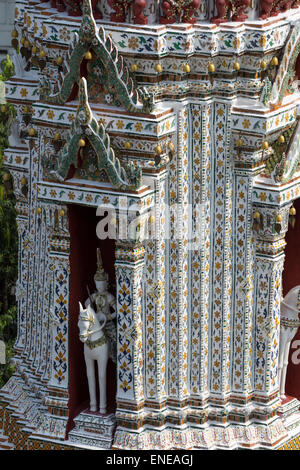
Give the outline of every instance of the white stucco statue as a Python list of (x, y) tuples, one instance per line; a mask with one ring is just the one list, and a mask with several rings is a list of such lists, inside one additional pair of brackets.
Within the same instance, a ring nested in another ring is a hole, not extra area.
[(79, 302), (80, 310), (78, 325), (80, 332), (79, 338), (84, 344), (84, 355), (86, 364), (90, 401), (90, 410), (95, 412), (97, 409), (96, 386), (94, 361), (97, 361), (98, 365), (99, 388), (100, 394), (100, 413), (105, 414), (106, 412), (107, 401), (106, 394), (106, 370), (108, 358), (108, 345), (106, 337), (103, 331), (106, 321), (105, 315), (101, 314), (100, 323), (95, 313), (95, 312), (90, 305), (84, 310), (82, 306)]
[(98, 369), (100, 400), (100, 413), (105, 414), (107, 409), (106, 372), (109, 355), (114, 361), (116, 356), (116, 328), (113, 320), (116, 316), (115, 307), (115, 298), (107, 291), (108, 285), (108, 278), (103, 269), (100, 250), (98, 248), (97, 253), (97, 270), (94, 279), (97, 290), (85, 301), (85, 310), (79, 302), (80, 310), (78, 325), (80, 332), (79, 336), (81, 341), (84, 342), (84, 353), (86, 365), (90, 398), (90, 411), (97, 411), (96, 385), (95, 378), (95, 361), (97, 361)]
[(296, 286), (287, 293), (281, 303), (280, 335), (279, 354), (279, 380), (280, 394), (281, 398), (285, 398), (285, 389), (286, 377), (288, 362), (290, 345), (300, 325), (299, 312), (300, 314), (300, 286)]

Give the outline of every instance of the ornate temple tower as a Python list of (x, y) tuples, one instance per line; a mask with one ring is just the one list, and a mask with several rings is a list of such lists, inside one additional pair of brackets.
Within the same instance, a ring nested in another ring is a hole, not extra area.
[[(15, 75), (7, 84), (6, 99), (15, 105), (18, 113), (4, 160), (12, 176), (17, 202), (19, 239), (18, 332), (15, 348), (16, 372), (0, 392), (0, 443), (6, 439), (17, 449), (54, 449), (95, 448), (134, 449), (299, 448), (300, 423), (298, 382), (300, 371), (293, 362), (293, 378), (288, 370), (285, 399), (279, 393), (280, 328), (299, 327), (298, 315), (293, 321), (280, 322), (281, 301), (288, 288), (300, 285), (300, 256), (293, 247), (297, 240), (288, 224), (296, 214), (300, 192), (300, 131), (297, 108), (300, 103), (297, 80), (300, 72), (300, 11), (297, 0), (268, 1), (149, 0), (52, 0), (48, 3), (16, 0), (13, 38)], [(111, 297), (115, 299), (116, 361), (109, 360), (107, 368), (108, 413), (89, 412), (85, 366), (78, 328), (79, 307), (95, 289), (93, 281), (97, 266), (97, 247), (100, 251)], [(291, 243), (285, 263), (286, 239)]]

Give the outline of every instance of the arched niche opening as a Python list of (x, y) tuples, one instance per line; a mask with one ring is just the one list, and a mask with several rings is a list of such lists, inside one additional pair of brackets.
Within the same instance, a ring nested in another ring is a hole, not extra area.
[[(89, 394), (84, 357), (83, 344), (79, 339), (78, 319), (79, 311), (79, 300), (83, 306), (88, 296), (87, 285), (91, 293), (95, 292), (94, 275), (97, 268), (97, 247), (100, 248), (104, 270), (109, 275), (109, 290), (115, 297), (115, 241), (110, 239), (99, 240), (96, 234), (96, 226), (100, 219), (96, 214), (96, 209), (77, 205), (68, 205), (70, 240), (70, 279), (69, 312), (69, 400), (68, 404), (69, 412), (69, 418), (67, 428), (67, 434), (74, 426), (73, 419), (81, 412), (89, 408)], [(107, 369), (107, 413), (114, 413), (116, 408), (116, 366), (109, 358)]]
[[(300, 284), (300, 199), (298, 199), (293, 203), (296, 210), (296, 221), (293, 229), (290, 225), (286, 237), (287, 244), (285, 248), (285, 258), (283, 276), (283, 297), (294, 287)], [(300, 327), (291, 343), (289, 357), (289, 363), (287, 371), (286, 384), (286, 395), (293, 397), (295, 397), (300, 400), (300, 347), (296, 345), (300, 343)], [(299, 354), (296, 353), (298, 349)], [(300, 69), (299, 71), (299, 77), (300, 75)]]

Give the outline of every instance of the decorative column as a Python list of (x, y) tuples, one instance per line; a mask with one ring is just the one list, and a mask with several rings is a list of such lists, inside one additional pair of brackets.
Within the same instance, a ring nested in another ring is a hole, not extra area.
[(143, 275), (145, 248), (141, 243), (133, 241), (116, 242), (116, 295), (117, 317), (117, 408), (116, 414), (118, 425), (114, 444), (121, 447), (122, 433), (119, 428), (139, 429), (142, 425), (141, 413), (144, 406), (144, 369), (143, 346)]
[(191, 376), (191, 392), (192, 404), (197, 407), (205, 405), (209, 393), (208, 387), (209, 318), (210, 304), (209, 300), (210, 280), (210, 221), (211, 167), (211, 147), (210, 136), (212, 128), (212, 104), (194, 104), (191, 108), (193, 127), (193, 149), (192, 172), (193, 192), (191, 201), (193, 213), (193, 234), (191, 254), (191, 281), (192, 285), (191, 300), (191, 356), (190, 360)]
[[(169, 283), (170, 287), (169, 296), (169, 350), (168, 379), (168, 405), (175, 408), (186, 408), (189, 392), (188, 382), (189, 378), (188, 357), (189, 349), (188, 330), (189, 326), (188, 307), (189, 277), (188, 273), (189, 255), (189, 222), (188, 218), (189, 208), (189, 145), (188, 127), (190, 123), (189, 106), (184, 105), (178, 109), (177, 117), (178, 121), (177, 150), (169, 167), (169, 186), (170, 222)], [(176, 424), (182, 424), (182, 417), (180, 412), (174, 419)]]
[[(235, 173), (235, 202), (234, 237), (236, 242), (234, 251), (235, 261), (235, 274), (234, 283), (235, 287), (234, 296), (232, 343), (232, 366), (231, 401), (246, 404), (251, 397), (253, 389), (253, 376), (254, 362), (253, 357), (254, 335), (254, 283), (255, 249), (255, 240), (253, 230), (253, 217), (252, 198), (254, 177), (262, 169), (252, 168), (250, 162), (254, 155), (237, 148), (235, 151), (236, 164)], [(247, 169), (247, 162), (249, 162)]]
[(210, 330), (211, 344), (210, 401), (215, 404), (226, 404), (230, 391), (230, 351), (231, 329), (232, 293), (232, 227), (233, 165), (232, 153), (230, 151), (231, 123), (231, 114), (230, 103), (218, 101), (214, 106), (214, 126), (212, 132), (214, 137), (213, 148), (214, 181), (212, 199), (214, 198), (211, 223), (213, 224), (211, 265), (212, 273), (212, 309)]
[[(255, 334), (256, 339), (254, 356), (255, 360), (254, 389), (254, 400), (262, 403), (277, 403), (279, 399), (278, 394), (279, 383), (278, 368), (280, 325), (280, 305), (282, 294), (282, 276), (285, 242), (284, 238), (288, 225), (290, 203), (282, 207), (264, 205), (257, 202), (254, 207), (254, 214), (260, 225), (256, 242), (256, 274), (255, 278), (256, 300), (256, 316), (255, 323), (256, 327)], [(262, 191), (256, 191), (256, 198), (263, 200), (266, 193)]]
[(44, 210), (49, 237), (48, 271), (46, 277), (48, 281), (45, 309), (48, 319), (50, 337), (44, 335), (43, 342), (44, 378), (48, 377), (47, 390), (44, 402), (48, 408), (48, 412), (44, 414), (40, 424), (31, 439), (39, 439), (41, 435), (48, 438), (64, 440), (68, 418), (68, 349), (69, 297), (69, 278), (70, 274), (69, 261), (70, 238), (68, 228), (67, 207), (48, 203), (44, 205)]
[(26, 256), (27, 248), (26, 238), (27, 224), (27, 217), (28, 211), (27, 207), (18, 203), (16, 206), (18, 215), (17, 216), (17, 221), (19, 241), (19, 250), (18, 273), (18, 279), (16, 285), (16, 298), (18, 302), (18, 326), (17, 337), (15, 345), (15, 350), (20, 355), (24, 347), (26, 334), (26, 284), (28, 273), (28, 257)]
[[(37, 372), (41, 377), (42, 383), (48, 383), (50, 376), (49, 372), (50, 368), (49, 352), (51, 348), (51, 323), (52, 293), (54, 287), (52, 281), (52, 274), (50, 270), (50, 259), (49, 255), (50, 249), (50, 239), (48, 235), (48, 231), (46, 230), (44, 242), (43, 277), (41, 280), (40, 303), (39, 309), (41, 309), (40, 318), (41, 330), (40, 359)], [(47, 215), (50, 205), (43, 204), (43, 209), (45, 212), (45, 225), (46, 227)]]
[(33, 282), (34, 290), (32, 304), (35, 317), (35, 329), (34, 331), (35, 341), (32, 341), (31, 348), (32, 368), (37, 376), (37, 371), (42, 364), (41, 349), (43, 330), (43, 318), (45, 313), (43, 307), (43, 294), (45, 291), (46, 286), (44, 284), (45, 281), (46, 263), (48, 253), (47, 250), (47, 236), (45, 228), (45, 221), (43, 215), (39, 213), (39, 208), (42, 212), (42, 208), (37, 207), (37, 217), (36, 221), (37, 227), (37, 234), (35, 246), (35, 260), (34, 283)]
[(35, 340), (32, 339), (35, 330), (36, 322), (35, 312), (33, 310), (34, 289), (33, 289), (35, 270), (35, 245), (37, 240), (36, 231), (38, 234), (37, 217), (38, 219), (37, 208), (37, 197), (35, 189), (39, 177), (38, 164), (38, 159), (37, 155), (39, 144), (39, 139), (37, 139), (36, 134), (28, 141), (29, 147), (29, 188), (30, 194), (28, 204), (28, 230), (26, 234), (26, 242), (28, 257), (28, 273), (26, 293), (26, 337), (22, 357), (26, 365), (30, 366), (32, 359), (30, 353), (35, 344)]
[(23, 167), (23, 174), (14, 175), (16, 194), (18, 200), (17, 207), (22, 215), (17, 218), (22, 222), (20, 226), (24, 227), (24, 210), (26, 215), (26, 229), (20, 235), (20, 249), (22, 256), (20, 260), (20, 272), (17, 287), (17, 295), (19, 302), (19, 313), (21, 321), (22, 337), (17, 340), (18, 348), (22, 342), (22, 356), (23, 362), (22, 369), (32, 387), (41, 389), (37, 370), (41, 367), (41, 346), (42, 328), (43, 306), (41, 300), (44, 289), (43, 280), (44, 264), (47, 257), (45, 222), (43, 216), (43, 211), (38, 201), (37, 184), (42, 174), (41, 163), (39, 157), (39, 150), (43, 136), (31, 127), (31, 133), (27, 131), (28, 147), (28, 161)]
[(167, 397), (166, 362), (166, 313), (168, 298), (166, 292), (166, 225), (168, 216), (166, 212), (167, 182), (167, 171), (161, 173), (153, 177), (153, 183), (155, 190), (155, 206), (148, 219), (149, 239), (145, 244), (146, 249), (145, 286), (145, 326), (146, 340), (144, 341), (145, 355), (145, 395), (147, 407), (160, 410), (165, 406)]
[(28, 192), (28, 176), (29, 158), (28, 147), (18, 141), (16, 143), (10, 136), (10, 140), (13, 140), (12, 146), (15, 146), (12, 151), (8, 147), (3, 156), (3, 161), (9, 170), (13, 180), (13, 188), (16, 199), (16, 203), (15, 207), (17, 216), (16, 218), (18, 233), (18, 278), (16, 284), (16, 299), (18, 303), (18, 325), (17, 336), (14, 348), (19, 357), (22, 353), (26, 343), (27, 327), (27, 322), (26, 318), (27, 312), (27, 287), (28, 271), (29, 251), (30, 245), (27, 234), (28, 230), (29, 203)]

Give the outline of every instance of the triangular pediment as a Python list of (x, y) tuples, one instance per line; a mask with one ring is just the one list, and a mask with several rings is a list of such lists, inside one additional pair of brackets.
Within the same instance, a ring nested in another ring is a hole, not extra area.
[(75, 33), (73, 43), (69, 51), (70, 57), (67, 70), (58, 93), (52, 95), (51, 84), (49, 80), (42, 80), (40, 91), (40, 97), (43, 101), (54, 104), (64, 104), (73, 96), (80, 79), (84, 75), (87, 80), (89, 99), (94, 102), (102, 102), (110, 105), (121, 106), (128, 112), (149, 114), (154, 106), (153, 98), (145, 87), (136, 86), (122, 57), (110, 36), (106, 34), (102, 25), (98, 29), (94, 19), (90, 0), (83, 0), (82, 9), (83, 14), (79, 34)]
[(280, 63), (274, 80), (272, 86), (269, 91), (269, 97), (266, 104), (269, 104), (274, 107), (281, 104), (284, 97), (288, 94), (294, 93), (294, 85), (297, 86), (295, 80), (297, 77), (294, 76), (296, 62), (300, 52), (300, 27), (298, 24), (292, 27), (282, 53)]
[(86, 79), (82, 78), (79, 83), (78, 105), (75, 119), (72, 124), (71, 128), (64, 147), (60, 150), (56, 156), (51, 155), (49, 156), (44, 155), (42, 159), (45, 173), (50, 179), (62, 182), (69, 178), (70, 170), (75, 169), (78, 178), (81, 172), (81, 178), (92, 180), (107, 182), (107, 180), (116, 188), (123, 190), (137, 190), (141, 184), (142, 171), (131, 162), (125, 166), (121, 164), (110, 144), (110, 138), (102, 124), (97, 122), (88, 103)]

